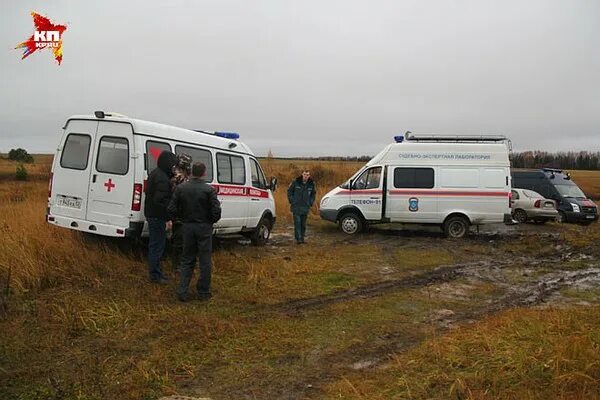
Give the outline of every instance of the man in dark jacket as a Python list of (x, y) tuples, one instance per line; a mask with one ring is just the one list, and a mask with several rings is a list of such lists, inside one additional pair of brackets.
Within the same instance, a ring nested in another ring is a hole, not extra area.
[(298, 244), (304, 244), (305, 242), (306, 221), (308, 213), (315, 201), (316, 191), (314, 182), (310, 176), (310, 171), (305, 169), (300, 176), (291, 183), (287, 193), (290, 206), (294, 221), (294, 231), (295, 239)]
[(214, 189), (201, 178), (205, 175), (206, 167), (202, 162), (195, 162), (192, 167), (192, 175), (188, 181), (177, 186), (168, 207), (168, 211), (171, 218), (179, 218), (182, 222), (183, 249), (180, 266), (180, 280), (177, 290), (177, 296), (180, 301), (186, 301), (188, 288), (197, 257), (199, 258), (200, 274), (196, 287), (199, 300), (208, 300), (211, 296), (212, 243), (213, 225), (221, 218), (221, 206)]
[(153, 283), (165, 283), (167, 282), (160, 265), (160, 260), (164, 252), (166, 241), (166, 229), (168, 220), (167, 207), (171, 198), (171, 190), (170, 179), (173, 174), (173, 168), (176, 162), (176, 156), (172, 152), (164, 151), (159, 156), (157, 162), (157, 167), (151, 171), (148, 177), (144, 209), (144, 213), (148, 222), (149, 230), (148, 258), (149, 278)]

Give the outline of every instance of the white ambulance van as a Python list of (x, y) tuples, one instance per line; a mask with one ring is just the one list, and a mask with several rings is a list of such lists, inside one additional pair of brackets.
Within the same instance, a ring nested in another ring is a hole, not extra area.
[(322, 219), (338, 223), (341, 230), (349, 235), (359, 232), (367, 225), (378, 223), (432, 224), (441, 226), (447, 237), (458, 238), (464, 236), (472, 225), (511, 222), (510, 211), (511, 180), (509, 158), (510, 141), (503, 136), (459, 136), (415, 135), (409, 132), (404, 136), (397, 136), (394, 143), (387, 146), (346, 182), (332, 190), (323, 197), (320, 204), (320, 215)]
[(126, 117), (119, 114), (98, 111), (93, 115), (81, 115), (69, 117), (63, 128), (63, 134), (54, 158), (49, 185), (47, 221), (58, 226), (101, 235), (119, 237), (138, 237), (147, 235), (143, 206), (148, 174), (155, 168), (158, 157), (162, 151), (189, 154), (194, 161), (201, 161), (207, 166), (205, 179), (215, 188), (222, 205), (222, 218), (215, 226), (215, 235), (241, 233), (250, 238), (256, 244), (264, 244), (268, 240), (276, 218), (274, 199), (272, 192), (276, 186), (276, 179), (267, 180), (257, 159), (247, 145), (238, 140), (239, 136), (234, 133), (195, 131)]

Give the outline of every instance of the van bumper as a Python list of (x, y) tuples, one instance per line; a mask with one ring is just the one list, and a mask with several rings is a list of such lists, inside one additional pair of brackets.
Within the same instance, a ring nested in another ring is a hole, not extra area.
[(125, 236), (128, 237), (133, 238), (137, 238), (141, 237), (144, 225), (144, 222), (130, 222), (129, 227), (130, 228), (125, 229)]
[(125, 237), (127, 231), (131, 228), (98, 223), (90, 221), (55, 215), (47, 215), (46, 221), (53, 225), (61, 227), (105, 236), (118, 237)]
[(321, 219), (333, 222), (337, 222), (337, 218), (338, 210), (332, 209), (320, 209), (320, 215)]
[(598, 220), (599, 219), (599, 215), (597, 214), (581, 212), (565, 211), (564, 211), (566, 218), (567, 222), (593, 222)]

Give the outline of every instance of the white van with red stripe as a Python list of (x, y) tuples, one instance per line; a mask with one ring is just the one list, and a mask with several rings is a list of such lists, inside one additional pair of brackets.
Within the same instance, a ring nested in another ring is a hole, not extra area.
[(156, 162), (162, 150), (189, 154), (194, 161), (202, 161), (206, 166), (206, 180), (216, 189), (222, 205), (222, 218), (215, 226), (215, 235), (241, 233), (251, 238), (256, 244), (264, 244), (268, 239), (276, 218), (274, 199), (272, 192), (276, 186), (276, 179), (267, 181), (260, 164), (247, 145), (238, 140), (239, 136), (235, 133), (196, 131), (130, 118), (118, 114), (99, 111), (92, 115), (73, 116), (66, 121), (63, 134), (54, 158), (49, 187), (47, 221), (55, 225), (76, 230), (108, 236), (147, 236), (147, 230), (143, 209), (146, 182), (149, 172), (156, 167)]
[(406, 137), (400, 136), (395, 137), (396, 142), (387, 146), (346, 182), (332, 190), (323, 197), (320, 204), (320, 214), (322, 219), (338, 223), (342, 231), (348, 234), (355, 234), (371, 223), (433, 224), (441, 226), (447, 236), (456, 238), (464, 236), (472, 225), (510, 222), (510, 204), (511, 182), (509, 155), (510, 141), (503, 136), (460, 136), (414, 135), (407, 131)]

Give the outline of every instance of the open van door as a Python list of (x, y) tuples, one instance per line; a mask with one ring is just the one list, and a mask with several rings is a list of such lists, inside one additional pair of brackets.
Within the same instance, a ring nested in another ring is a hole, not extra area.
[(85, 219), (88, 203), (88, 194), (92, 163), (92, 156), (98, 123), (97, 121), (83, 120), (69, 120), (65, 127), (64, 138), (56, 154), (54, 162), (52, 184), (52, 196), (49, 200), (50, 207), (49, 214), (77, 219)]
[(96, 140), (93, 153), (88, 199), (87, 220), (110, 225), (124, 227), (129, 226), (129, 218), (131, 214), (131, 208), (134, 186), (135, 163), (132, 157), (134, 153), (133, 132), (131, 125), (127, 123), (100, 121), (98, 124)]

